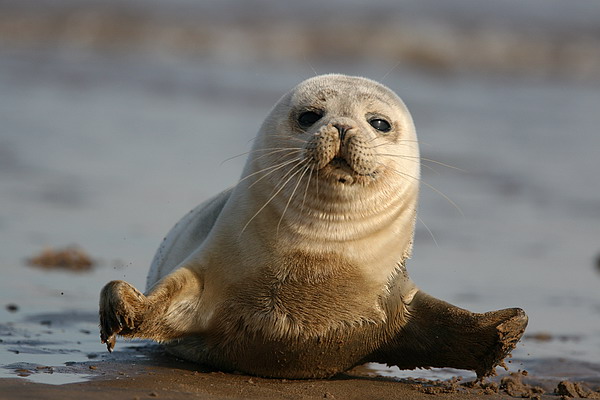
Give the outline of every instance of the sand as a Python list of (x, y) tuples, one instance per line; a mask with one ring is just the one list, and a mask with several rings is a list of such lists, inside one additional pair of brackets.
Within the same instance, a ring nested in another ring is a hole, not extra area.
[[(127, 347), (110, 355), (106, 354), (87, 362), (71, 363), (63, 367), (29, 367), (17, 371), (22, 377), (0, 379), (0, 399), (138, 399), (187, 399), (191, 398), (214, 399), (389, 399), (393, 398), (412, 399), (429, 399), (433, 397), (443, 399), (474, 399), (483, 397), (487, 399), (526, 398), (550, 399), (576, 397), (600, 398), (600, 394), (576, 383), (570, 382), (549, 383), (539, 386), (523, 382), (527, 378), (526, 373), (514, 373), (507, 376), (480, 384), (458, 380), (440, 381), (396, 379), (373, 376), (368, 376), (368, 370), (361, 367), (327, 380), (301, 380), (267, 379), (241, 374), (225, 373), (208, 369), (199, 365), (177, 359), (165, 353), (159, 345), (149, 345), (138, 347)], [(67, 373), (90, 377), (88, 381), (59, 385), (52, 385), (31, 382), (27, 376), (50, 373), (55, 374)]]
[[(433, 393), (438, 398), (459, 399), (479, 398), (485, 391), (464, 388), (450, 389), (423, 384), (398, 382), (391, 379), (354, 377), (347, 375), (327, 380), (276, 380), (216, 372), (199, 371), (180, 366), (168, 365), (146, 365), (135, 368), (117, 363), (104, 362), (95, 366), (103, 375), (87, 382), (61, 385), (52, 385), (31, 383), (23, 379), (0, 379), (0, 398), (13, 399), (105, 399), (109, 398), (128, 399), (144, 399), (159, 398), (177, 399), (190, 398), (217, 399), (387, 399), (395, 398), (414, 399), (430, 399)], [(485, 396), (491, 399), (508, 397), (505, 393)]]

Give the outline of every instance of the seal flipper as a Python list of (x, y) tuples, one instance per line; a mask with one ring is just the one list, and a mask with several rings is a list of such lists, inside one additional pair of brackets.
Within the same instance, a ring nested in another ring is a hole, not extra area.
[(101, 342), (106, 344), (109, 352), (113, 350), (116, 342), (116, 335), (132, 338), (145, 338), (157, 341), (164, 342), (186, 336), (199, 329), (198, 313), (203, 286), (202, 278), (189, 268), (183, 267), (165, 277), (149, 290), (148, 294), (144, 295), (126, 281), (112, 281), (105, 285), (101, 292), (99, 309)]
[(494, 375), (496, 366), (503, 364), (503, 360), (514, 348), (524, 332), (528, 319), (524, 311), (519, 308), (506, 309), (482, 314), (473, 313), (432, 297), (419, 290), (407, 307), (407, 320), (389, 341), (373, 354), (371, 361), (386, 363), (404, 369), (436, 367), (448, 367), (476, 371), (478, 378)]

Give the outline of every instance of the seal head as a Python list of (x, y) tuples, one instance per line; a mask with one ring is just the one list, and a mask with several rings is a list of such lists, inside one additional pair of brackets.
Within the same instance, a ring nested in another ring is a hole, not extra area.
[[(323, 75), (304, 81), (280, 99), (262, 125), (244, 171), (242, 181), (234, 190), (232, 198), (244, 197), (250, 206), (243, 208), (247, 215), (239, 215), (239, 221), (245, 221), (241, 231), (272, 230), (275, 225), (279, 234), (271, 237), (283, 246), (299, 245), (310, 252), (336, 252), (355, 259), (367, 273), (377, 275), (380, 283), (385, 282), (393, 272), (411, 253), (418, 197), (420, 172), (418, 143), (412, 119), (402, 100), (389, 89), (378, 83), (364, 78), (339, 75)], [(378, 259), (377, 266), (368, 267), (369, 260)]]

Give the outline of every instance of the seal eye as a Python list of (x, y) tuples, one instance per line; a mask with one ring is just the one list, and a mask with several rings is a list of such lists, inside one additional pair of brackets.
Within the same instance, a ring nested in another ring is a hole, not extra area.
[(369, 123), (372, 127), (381, 132), (388, 132), (392, 129), (390, 123), (383, 119), (375, 118), (370, 120), (369, 119)]
[(304, 128), (307, 128), (311, 126), (320, 119), (322, 118), (322, 114), (318, 112), (312, 111), (307, 111), (300, 114), (297, 120), (298, 120), (299, 125)]

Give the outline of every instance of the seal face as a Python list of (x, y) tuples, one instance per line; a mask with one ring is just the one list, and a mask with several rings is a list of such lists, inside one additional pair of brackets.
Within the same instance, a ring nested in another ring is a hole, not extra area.
[(451, 367), (475, 370), (479, 376), (489, 375), (513, 348), (525, 329), (527, 318), (521, 309), (510, 309), (482, 314), (471, 313), (420, 292), (405, 272), (404, 264), (411, 253), (419, 188), (420, 161), (416, 134), (410, 113), (397, 95), (379, 83), (364, 78), (325, 74), (304, 81), (280, 99), (265, 120), (255, 140), (239, 184), (195, 208), (176, 225), (161, 244), (149, 272), (147, 292), (143, 294), (124, 281), (112, 281), (102, 289), (100, 304), (101, 338), (112, 351), (116, 335), (149, 338), (166, 343), (174, 354), (219, 368), (266, 376), (295, 378), (326, 377), (368, 361), (383, 362), (405, 368), (428, 367)]

